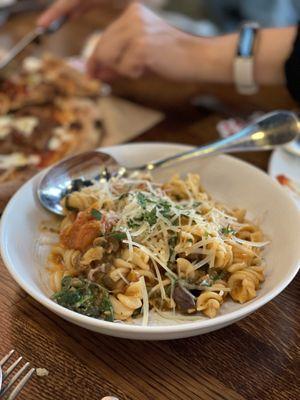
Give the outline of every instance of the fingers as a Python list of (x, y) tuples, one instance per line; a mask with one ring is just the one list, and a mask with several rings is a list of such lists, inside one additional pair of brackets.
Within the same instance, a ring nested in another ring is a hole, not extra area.
[(55, 20), (61, 16), (70, 15), (78, 8), (80, 4), (80, 0), (58, 0), (40, 16), (37, 21), (37, 25), (46, 27)]
[(103, 46), (100, 41), (93, 54), (89, 60), (87, 65), (87, 69), (90, 76), (101, 79), (105, 81), (109, 81), (119, 76), (120, 75), (131, 78), (139, 78), (143, 73), (146, 66), (146, 59), (145, 48), (142, 42), (138, 41), (133, 41), (126, 46), (121, 47), (117, 49), (112, 49), (111, 52)]
[[(143, 54), (138, 43), (134, 41), (132, 42), (127, 38), (123, 36), (122, 39), (108, 42), (100, 39), (92, 55), (89, 59), (87, 65), (87, 70), (89, 75), (95, 77), (106, 80), (118, 74), (133, 78), (140, 76), (143, 70)], [(111, 70), (115, 72), (115, 74), (111, 74)]]
[(87, 70), (90, 76), (99, 77), (99, 71), (104, 69), (115, 69), (123, 55), (131, 40), (133, 33), (128, 27), (122, 25), (122, 21), (118, 21), (111, 25), (102, 35), (96, 45), (92, 54), (89, 59), (87, 63)]
[(109, 83), (115, 80), (119, 77), (119, 74), (117, 72), (112, 69), (107, 67), (103, 67), (99, 66), (99, 68), (95, 71), (94, 72), (93, 78), (96, 78), (101, 80), (101, 81)]
[(103, 33), (94, 50), (92, 55), (88, 61), (87, 66), (88, 73), (94, 77), (103, 78), (104, 71), (108, 69), (122, 75), (133, 78), (140, 76), (143, 71), (143, 63), (144, 55), (143, 53), (142, 26), (141, 22), (134, 12), (136, 6), (132, 6), (117, 20)]
[(139, 40), (132, 42), (130, 46), (125, 50), (117, 65), (115, 66), (115, 70), (121, 75), (131, 78), (138, 78), (143, 75), (147, 64), (146, 59), (146, 54), (144, 45), (142, 41)]

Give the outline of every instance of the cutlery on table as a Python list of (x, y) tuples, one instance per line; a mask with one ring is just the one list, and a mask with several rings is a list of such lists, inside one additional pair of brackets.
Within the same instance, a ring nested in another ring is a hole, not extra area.
[[(6, 400), (12, 400), (16, 398), (20, 392), (28, 382), (32, 376), (35, 371), (35, 367), (30, 369), (30, 364), (31, 363), (27, 362), (22, 366), (19, 365), (22, 360), (22, 356), (18, 357), (12, 364), (4, 369), (5, 366), (11, 359), (16, 350), (12, 350), (0, 360), (0, 399), (4, 398), (3, 395), (7, 394)], [(14, 375), (10, 378), (13, 371)], [(21, 379), (18, 381), (19, 377)]]

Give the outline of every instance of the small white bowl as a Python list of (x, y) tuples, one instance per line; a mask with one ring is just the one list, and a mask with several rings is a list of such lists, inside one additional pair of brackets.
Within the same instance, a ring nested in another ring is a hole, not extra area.
[[(300, 214), (295, 205), (279, 184), (255, 167), (230, 156), (218, 156), (211, 158), (193, 160), (161, 172), (158, 177), (163, 180), (175, 173), (197, 172), (201, 175), (204, 186), (212, 196), (230, 206), (242, 207), (247, 209), (251, 218), (258, 218), (264, 231), (271, 238), (271, 243), (265, 251), (265, 257), (267, 264), (266, 279), (254, 300), (241, 305), (228, 300), (222, 307), (220, 314), (214, 319), (200, 318), (199, 321), (175, 324), (171, 321), (163, 325), (143, 326), (108, 322), (81, 315), (60, 306), (51, 300), (44, 282), (48, 279), (44, 264), (35, 258), (35, 243), (40, 234), (40, 222), (49, 219), (49, 214), (41, 207), (36, 197), (36, 187), (43, 174), (42, 172), (25, 184), (10, 201), (2, 217), (0, 238), (2, 257), (12, 276), (27, 293), (54, 313), (69, 321), (93, 331), (124, 338), (156, 340), (181, 338), (205, 333), (221, 328), (239, 320), (261, 307), (280, 293), (291, 281), (298, 271), (300, 260)], [(122, 164), (131, 166), (140, 164), (185, 150), (191, 147), (179, 145), (156, 143), (139, 143), (101, 149), (111, 154)]]

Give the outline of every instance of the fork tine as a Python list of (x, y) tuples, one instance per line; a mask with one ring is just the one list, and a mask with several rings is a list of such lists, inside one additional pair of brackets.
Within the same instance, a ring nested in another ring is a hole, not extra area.
[(3, 370), (3, 378), (2, 376), (3, 381), (5, 380), (16, 367), (20, 362), (23, 359), (21, 355), (5, 372)]
[(34, 372), (35, 372), (35, 368), (31, 368), (27, 373), (20, 381), (18, 384), (8, 397), (7, 400), (14, 400), (26, 384), (29, 380)]
[(1, 391), (0, 392), (0, 396), (3, 396), (7, 391), (17, 380), (22, 374), (29, 366), (30, 363), (28, 362), (26, 363), (25, 363), (23, 367), (17, 372), (16, 373), (8, 383), (4, 385)]
[(11, 356), (15, 351), (16, 350), (11, 350), (9, 353), (0, 360), (0, 367), (2, 367)]

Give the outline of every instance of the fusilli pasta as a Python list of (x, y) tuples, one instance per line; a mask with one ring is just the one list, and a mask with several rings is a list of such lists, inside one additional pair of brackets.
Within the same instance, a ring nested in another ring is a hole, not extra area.
[(69, 195), (63, 200), (65, 216), (61, 223), (59, 241), (51, 250), (49, 261), (50, 285), (55, 293), (53, 298), (60, 304), (80, 313), (110, 320), (130, 321), (139, 316), (146, 324), (151, 310), (158, 310), (160, 315), (169, 310), (187, 314), (193, 313), (213, 318), (219, 313), (223, 303), (229, 299), (241, 303), (251, 300), (255, 297), (264, 279), (264, 264), (261, 251), (267, 244), (259, 227), (248, 220), (244, 209), (229, 209), (213, 200), (203, 189), (198, 175), (188, 174), (185, 180), (177, 176), (164, 184), (153, 183), (150, 176), (142, 175), (126, 178), (112, 178), (107, 182), (96, 182), (91, 186)]

